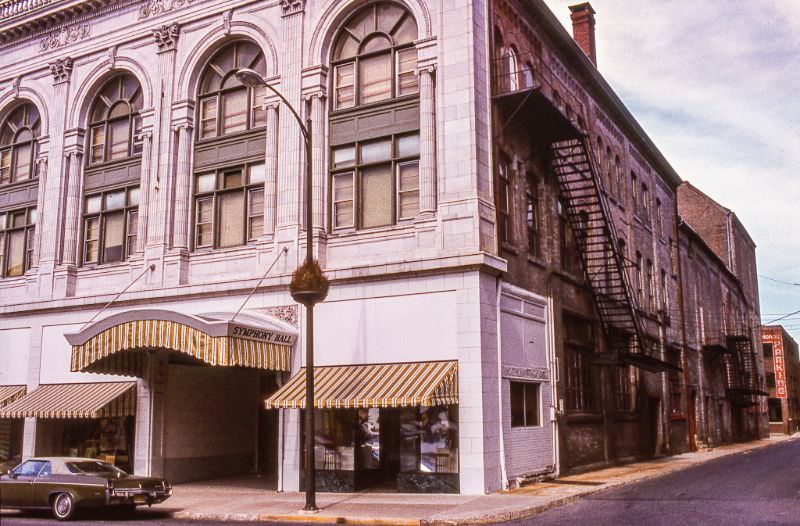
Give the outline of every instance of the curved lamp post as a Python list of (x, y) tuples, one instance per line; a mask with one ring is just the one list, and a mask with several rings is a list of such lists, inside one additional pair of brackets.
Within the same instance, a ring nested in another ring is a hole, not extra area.
[(328, 290), (328, 283), (313, 255), (313, 221), (312, 208), (313, 202), (311, 132), (311, 120), (307, 119), (304, 123), (296, 110), (281, 93), (273, 87), (257, 72), (248, 68), (240, 68), (234, 75), (244, 85), (250, 87), (263, 86), (277, 96), (290, 111), (297, 122), (305, 142), (306, 170), (306, 260), (293, 274), (290, 291), (294, 300), (306, 306), (306, 393), (305, 416), (305, 437), (306, 463), (305, 467), (306, 501), (304, 511), (311, 512), (318, 511), (315, 498), (314, 416), (313, 309), (315, 304), (324, 300)]

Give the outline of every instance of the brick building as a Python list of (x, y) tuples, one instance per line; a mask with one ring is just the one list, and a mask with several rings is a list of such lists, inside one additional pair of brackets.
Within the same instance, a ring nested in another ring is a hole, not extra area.
[(781, 325), (768, 325), (761, 328), (766, 384), (768, 394), (769, 429), (771, 433), (779, 433), (790, 434), (800, 431), (800, 356), (797, 343)]
[[(687, 347), (685, 317), (706, 299), (682, 293), (678, 213), (681, 180), (595, 67), (593, 10), (587, 3), (571, 8), (580, 48), (541, 1), (347, 1), (9, 0), (0, 8), (0, 134), (0, 418), (7, 455), (61, 454), (102, 455), (138, 473), (164, 475), (178, 482), (258, 472), (271, 487), (289, 491), (301, 488), (304, 318), (287, 291), (291, 274), (303, 257), (306, 230), (312, 230), (316, 255), (332, 283), (328, 299), (315, 310), (315, 353), (320, 385), (314, 459), (320, 489), (333, 491), (392, 487), (400, 491), (485, 493), (528, 477), (689, 450), (708, 403), (687, 403), (687, 388), (703, 400), (705, 382), (689, 374), (699, 350)], [(241, 85), (234, 74), (241, 66), (256, 70), (311, 122), (314, 162), (306, 175), (300, 130), (283, 104), (265, 89)], [(750, 262), (747, 250), (722, 244), (751, 313), (758, 308), (754, 277), (739, 277)], [(719, 441), (759, 435), (758, 426), (742, 415), (741, 433), (719, 431)], [(312, 184), (314, 217), (305, 224), (304, 181)]]

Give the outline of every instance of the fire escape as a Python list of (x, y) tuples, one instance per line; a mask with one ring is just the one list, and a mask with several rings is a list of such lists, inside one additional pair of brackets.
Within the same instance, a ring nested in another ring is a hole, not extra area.
[(528, 130), (532, 141), (547, 147), (567, 219), (576, 241), (586, 279), (592, 290), (597, 310), (606, 335), (608, 352), (596, 355), (595, 363), (602, 364), (632, 365), (655, 373), (679, 368), (661, 359), (656, 342), (647, 338), (643, 321), (635, 303), (633, 289), (616, 240), (619, 239), (605, 195), (601, 191), (598, 165), (587, 134), (573, 116), (571, 110), (562, 110), (556, 102), (559, 89), (563, 94), (566, 89), (558, 80), (545, 75), (537, 60), (531, 53), (512, 58), (505, 56), (496, 61), (493, 95), (504, 129), (511, 123)]
[(723, 356), (723, 361), (725, 368), (726, 394), (733, 405), (742, 406), (752, 406), (757, 404), (759, 396), (767, 396), (759, 382), (756, 358), (756, 351), (754, 347), (750, 329), (746, 325), (726, 323), (725, 335), (729, 352)]

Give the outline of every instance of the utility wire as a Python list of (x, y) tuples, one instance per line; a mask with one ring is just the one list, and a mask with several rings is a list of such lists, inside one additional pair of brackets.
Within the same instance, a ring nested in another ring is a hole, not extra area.
[(794, 315), (795, 314), (799, 314), (800, 310), (797, 310), (786, 315), (775, 319), (771, 321), (764, 323), (765, 325), (769, 325), (776, 322), (784, 319)]
[(779, 283), (792, 286), (800, 286), (800, 283), (794, 282), (789, 282), (772, 278), (764, 275), (758, 274), (758, 276), (764, 279), (778, 283)]

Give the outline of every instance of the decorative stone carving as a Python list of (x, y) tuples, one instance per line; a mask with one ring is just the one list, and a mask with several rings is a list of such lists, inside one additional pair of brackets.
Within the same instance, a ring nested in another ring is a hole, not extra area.
[(108, 52), (109, 65), (109, 69), (113, 69), (115, 66), (116, 57), (118, 49), (118, 46), (114, 45), (109, 47)]
[(162, 25), (159, 29), (153, 30), (153, 35), (157, 43), (159, 52), (171, 51), (175, 50), (179, 34), (179, 27), (177, 23), (173, 23), (169, 25)]
[(285, 16), (291, 15), (303, 12), (305, 7), (305, 0), (280, 0), (280, 4), (284, 15)]
[(274, 317), (291, 325), (294, 327), (298, 327), (298, 305), (287, 305), (283, 306), (278, 306), (255, 309), (254, 310), (263, 314)]
[(139, 10), (139, 20), (153, 16), (157, 16), (161, 14), (175, 10), (191, 4), (194, 0), (148, 0)]
[(68, 81), (73, 67), (73, 60), (69, 57), (57, 60), (49, 64), (50, 70), (54, 80), (54, 84), (56, 84)]
[(18, 76), (14, 78), (12, 85), (12, 91), (14, 95), (14, 97), (18, 97), (19, 95), (19, 90), (22, 78), (21, 76)]
[(223, 31), (225, 35), (229, 35), (231, 31), (231, 24), (233, 12), (232, 10), (226, 10), (222, 15), (222, 19)]
[(44, 52), (62, 47), (82, 40), (90, 36), (90, 25), (86, 23), (63, 28), (48, 34), (40, 41), (40, 50)]

